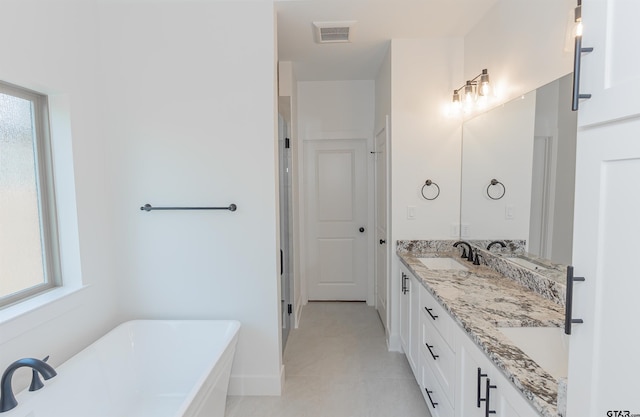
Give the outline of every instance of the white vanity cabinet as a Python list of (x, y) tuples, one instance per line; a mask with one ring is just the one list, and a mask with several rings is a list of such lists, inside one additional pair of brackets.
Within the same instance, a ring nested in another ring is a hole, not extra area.
[(456, 361), (455, 346), (452, 329), (455, 324), (452, 319), (430, 293), (423, 286), (419, 284), (419, 296), (418, 313), (420, 325), (419, 332), (419, 346), (422, 374), (420, 382), (423, 395), (433, 416), (442, 417), (454, 416), (454, 410), (456, 367)]
[(401, 281), (401, 303), (400, 308), (401, 342), (415, 375), (432, 417), (539, 417), (539, 415), (516, 388), (505, 377), (434, 297), (408, 269), (402, 266), (400, 275)]

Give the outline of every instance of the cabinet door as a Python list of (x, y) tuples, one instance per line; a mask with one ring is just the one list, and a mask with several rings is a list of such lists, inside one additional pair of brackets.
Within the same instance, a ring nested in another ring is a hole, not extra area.
[(640, 396), (637, 389), (640, 372), (640, 356), (638, 352), (638, 334), (636, 321), (640, 314), (640, 304), (637, 299), (640, 292), (640, 280), (637, 273), (638, 255), (637, 233), (640, 229), (640, 138), (640, 118), (581, 130), (578, 137), (576, 182), (573, 261), (575, 266), (574, 274), (585, 278), (584, 282), (574, 282), (572, 317), (585, 323), (572, 325), (568, 383), (568, 417), (601, 417), (614, 410), (629, 411), (629, 414), (640, 413)]
[(466, 344), (466, 335), (461, 334), (459, 338), (460, 343), (457, 347), (457, 354), (459, 366), (459, 371), (456, 379), (455, 414), (458, 417), (485, 417), (485, 406), (482, 400), (485, 396), (486, 390), (486, 379), (490, 366), (489, 360), (479, 354), (474, 346), (470, 346), (470, 342)]
[(419, 288), (421, 285), (413, 275), (410, 275), (410, 281), (409, 279), (410, 289), (409, 295), (410, 297), (410, 354), (410, 359), (409, 361), (412, 367), (416, 379), (419, 379), (420, 375), (420, 371), (418, 361), (420, 357), (421, 332), (420, 313), (419, 308), (420, 304), (419, 299)]
[(592, 94), (591, 99), (581, 101), (578, 122), (579, 126), (587, 126), (613, 120), (627, 118), (640, 114), (640, 74), (640, 56), (637, 52), (640, 35), (637, 27), (640, 14), (640, 0), (583, 0), (582, 13), (584, 26), (583, 47), (594, 47), (593, 52), (583, 54), (580, 92)]
[(398, 284), (401, 288), (400, 295), (400, 341), (403, 349), (408, 360), (410, 355), (410, 294), (408, 291), (408, 287), (410, 283), (409, 275), (407, 269), (401, 268), (399, 277), (400, 279)]
[(638, 338), (634, 319), (640, 316), (640, 304), (636, 301), (640, 290), (640, 281), (637, 276), (637, 232), (640, 228), (640, 186), (640, 141), (637, 133), (640, 129), (640, 101), (636, 99), (640, 93), (640, 56), (635, 52), (640, 38), (637, 23), (640, 4), (637, 0), (583, 0), (584, 47), (594, 47), (594, 51), (583, 56), (581, 93), (592, 93), (592, 98), (580, 103), (576, 165), (576, 179), (573, 262), (575, 275), (584, 277), (586, 281), (574, 283), (572, 318), (582, 319), (585, 323), (573, 325), (570, 348), (567, 407), (567, 417), (592, 417), (610, 415), (626, 415), (640, 413), (640, 396), (637, 389), (640, 372), (640, 356), (637, 351)]

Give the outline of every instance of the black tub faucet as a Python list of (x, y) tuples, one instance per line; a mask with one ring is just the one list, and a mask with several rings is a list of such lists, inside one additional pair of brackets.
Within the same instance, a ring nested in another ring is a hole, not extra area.
[(487, 245), (487, 249), (489, 252), (494, 245), (499, 245), (503, 248), (507, 247), (506, 246), (505, 242), (501, 241), (493, 241)]
[(11, 382), (14, 372), (21, 367), (28, 367), (40, 373), (46, 381), (57, 375), (56, 371), (48, 364), (41, 360), (33, 358), (24, 358), (16, 361), (9, 365), (4, 372), (0, 381), (0, 413), (8, 411), (16, 407), (17, 405), (17, 401), (13, 392)]
[(464, 247), (463, 248), (463, 253), (461, 257), (465, 258), (465, 256), (468, 261), (472, 262), (474, 261), (473, 252), (471, 246), (468, 242), (464, 241), (458, 241), (453, 244), (454, 247), (458, 247), (458, 245), (466, 245), (468, 250), (468, 255), (465, 254)]

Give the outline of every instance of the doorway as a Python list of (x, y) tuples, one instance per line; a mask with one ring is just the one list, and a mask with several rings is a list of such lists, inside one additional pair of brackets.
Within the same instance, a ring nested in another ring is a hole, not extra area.
[(291, 326), (292, 302), (292, 269), (290, 260), (293, 259), (292, 234), (292, 177), (292, 160), (289, 135), (289, 126), (286, 120), (280, 114), (278, 118), (279, 124), (278, 153), (279, 163), (279, 183), (280, 231), (280, 269), (281, 291), (282, 348), (284, 352)]
[(336, 300), (349, 301), (366, 301), (368, 294), (368, 238), (371, 234), (368, 230), (368, 182), (367, 139), (358, 139), (324, 140), (306, 140), (304, 154), (305, 175), (304, 200), (306, 224), (306, 248), (307, 296), (310, 301)]

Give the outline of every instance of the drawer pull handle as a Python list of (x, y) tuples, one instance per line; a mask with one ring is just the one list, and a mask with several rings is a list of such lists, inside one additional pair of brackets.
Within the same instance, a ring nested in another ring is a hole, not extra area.
[(482, 372), (480, 367), (478, 367), (477, 370), (477, 408), (481, 408), (481, 402), (486, 400), (481, 398), (481, 382), (483, 377), (487, 377), (488, 375)]
[(576, 277), (573, 275), (574, 271), (574, 266), (567, 266), (566, 285), (566, 291), (565, 314), (565, 334), (571, 335), (572, 329), (572, 324), (579, 324), (583, 323), (583, 319), (576, 319), (572, 318), (573, 292), (573, 288), (574, 282), (584, 282), (586, 278), (582, 277)]
[(440, 355), (434, 355), (433, 350), (432, 352), (433, 345), (429, 345), (428, 343), (425, 343), (426, 346), (429, 351), (429, 352), (435, 361), (439, 356)]
[(485, 417), (489, 417), (490, 414), (496, 414), (496, 410), (490, 410), (490, 390), (498, 387), (495, 385), (491, 385), (490, 380), (491, 379), (487, 378), (486, 383), (486, 394), (485, 413)]
[(438, 317), (438, 315), (435, 315), (430, 312), (433, 310), (433, 309), (425, 307), (424, 308), (433, 320), (436, 320)]
[(402, 273), (402, 293), (406, 295), (409, 291), (409, 286), (407, 285), (407, 281), (409, 278), (409, 276), (404, 273)]
[(427, 394), (429, 400), (433, 408), (435, 409), (438, 404), (438, 403), (433, 401), (430, 394), (434, 393), (426, 388), (425, 389), (425, 390)]

